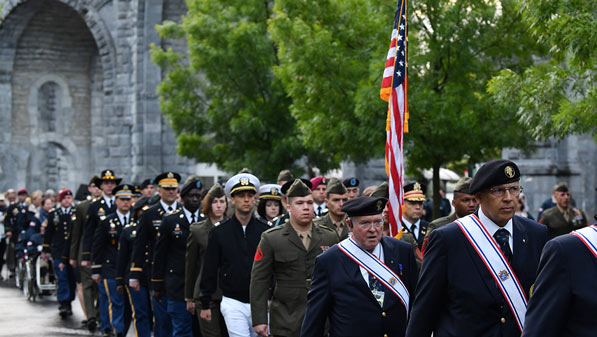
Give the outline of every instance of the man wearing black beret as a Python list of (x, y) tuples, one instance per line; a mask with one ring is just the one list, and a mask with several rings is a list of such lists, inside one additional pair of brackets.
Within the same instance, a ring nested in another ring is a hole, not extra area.
[(381, 214), (388, 199), (363, 196), (347, 201), (341, 209), (350, 217), (349, 225), (353, 235), (336, 245), (317, 257), (313, 274), (301, 336), (323, 336), (325, 325), (329, 318), (329, 336), (404, 336), (411, 303), (417, 280), (417, 267), (411, 244), (383, 235), (383, 220)]
[(522, 190), (520, 183), (520, 172), (515, 163), (507, 160), (495, 160), (487, 163), (478, 170), (470, 185), (469, 190), (481, 205), (476, 212), (437, 229), (430, 234), (406, 335), (414, 337), (437, 336), (474, 336), (479, 337), (520, 336), (524, 323), (527, 301), (534, 283), (540, 255), (547, 238), (547, 229), (537, 222), (514, 215), (517, 203), (516, 199)]

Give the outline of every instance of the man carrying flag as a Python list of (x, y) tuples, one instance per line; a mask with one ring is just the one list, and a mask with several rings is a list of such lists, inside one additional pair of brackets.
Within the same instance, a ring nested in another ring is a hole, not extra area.
[(437, 229), (431, 233), (426, 249), (406, 336), (411, 337), (448, 336), (473, 336), (477, 337), (520, 336), (524, 322), (528, 298), (535, 280), (540, 255), (548, 236), (547, 228), (532, 220), (514, 215), (518, 196), (522, 190), (520, 183), (520, 172), (516, 164), (507, 160), (495, 160), (485, 164), (476, 172), (469, 189), (481, 205), (476, 212)]
[(385, 158), (386, 162), (386, 170), (389, 180), (389, 204), (388, 208), (390, 221), (389, 231), (391, 236), (396, 236), (399, 232), (402, 216), (403, 186), (402, 181), (404, 173), (403, 160), (403, 134), (408, 132), (408, 113), (407, 90), (408, 86), (407, 73), (407, 31), (406, 14), (407, 0), (398, 0), (390, 46), (387, 56), (380, 95), (383, 100), (388, 101), (388, 115), (386, 129), (387, 133)]

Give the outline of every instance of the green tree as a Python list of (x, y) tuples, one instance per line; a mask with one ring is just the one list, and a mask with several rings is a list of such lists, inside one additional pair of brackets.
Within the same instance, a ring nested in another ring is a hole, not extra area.
[(278, 64), (275, 45), (269, 38), (267, 32), (267, 22), (271, 15), (271, 3), (252, 0), (192, 0), (188, 2), (189, 9), (181, 24), (166, 22), (157, 28), (162, 37), (175, 38), (186, 37), (189, 49), (188, 61), (171, 50), (163, 50), (154, 46), (152, 52), (154, 61), (169, 72), (158, 89), (162, 110), (178, 137), (178, 152), (182, 155), (217, 164), (222, 169), (233, 172), (245, 166), (265, 180), (274, 180), (281, 168), (291, 168), (297, 173), (301, 173), (298, 166), (291, 166), (306, 153), (299, 136), (299, 130), (287, 107), (292, 103), (281, 82), (274, 76), (272, 68)]
[(597, 1), (569, 0), (522, 0), (520, 9), (524, 23), (539, 42), (549, 50), (549, 57), (543, 57), (531, 67), (522, 71), (518, 69), (505, 69), (489, 83), (489, 91), (502, 108), (507, 109), (515, 108), (527, 128), (531, 130), (534, 137), (538, 139), (545, 139), (551, 137), (562, 138), (570, 134), (592, 132), (594, 139), (597, 143), (597, 18)]

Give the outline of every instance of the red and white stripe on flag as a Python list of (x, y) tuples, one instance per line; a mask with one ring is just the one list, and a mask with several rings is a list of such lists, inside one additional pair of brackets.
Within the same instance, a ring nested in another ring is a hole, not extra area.
[(388, 101), (388, 115), (386, 125), (387, 138), (386, 143), (385, 163), (389, 181), (389, 203), (390, 235), (395, 236), (399, 233), (401, 226), (403, 195), (403, 178), (404, 174), (403, 155), (403, 134), (408, 132), (408, 105), (407, 94), (408, 90), (407, 67), (407, 27), (406, 12), (407, 0), (398, 0), (390, 46), (387, 56), (380, 93), (381, 98)]

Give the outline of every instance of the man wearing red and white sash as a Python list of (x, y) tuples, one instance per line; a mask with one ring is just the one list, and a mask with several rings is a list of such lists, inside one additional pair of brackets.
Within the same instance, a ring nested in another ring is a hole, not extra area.
[(524, 337), (538, 336), (543, 337), (588, 337), (597, 335), (597, 230), (597, 226), (589, 226), (571, 233), (554, 238), (545, 245), (540, 262), (538, 275), (528, 307), (523, 334)]
[(469, 190), (479, 202), (480, 206), (478, 211), (433, 231), (428, 242), (406, 336), (419, 337), (434, 336), (483, 337), (520, 336), (524, 322), (528, 296), (535, 279), (541, 252), (548, 236), (546, 227), (534, 221), (514, 215), (516, 208), (516, 200), (522, 189), (520, 185), (520, 172), (515, 163), (507, 160), (495, 160), (487, 163), (478, 170), (471, 183)]
[(382, 237), (383, 229), (383, 221), (381, 214), (388, 199), (363, 196), (347, 201), (341, 209), (350, 216), (349, 227), (353, 235), (328, 250), (316, 258), (311, 287), (309, 292), (306, 312), (300, 336), (319, 337), (324, 335), (326, 319), (329, 319), (329, 336), (359, 336), (363, 337), (404, 336), (411, 302), (410, 297), (415, 288), (417, 279), (417, 268), (412, 245), (387, 236)]

